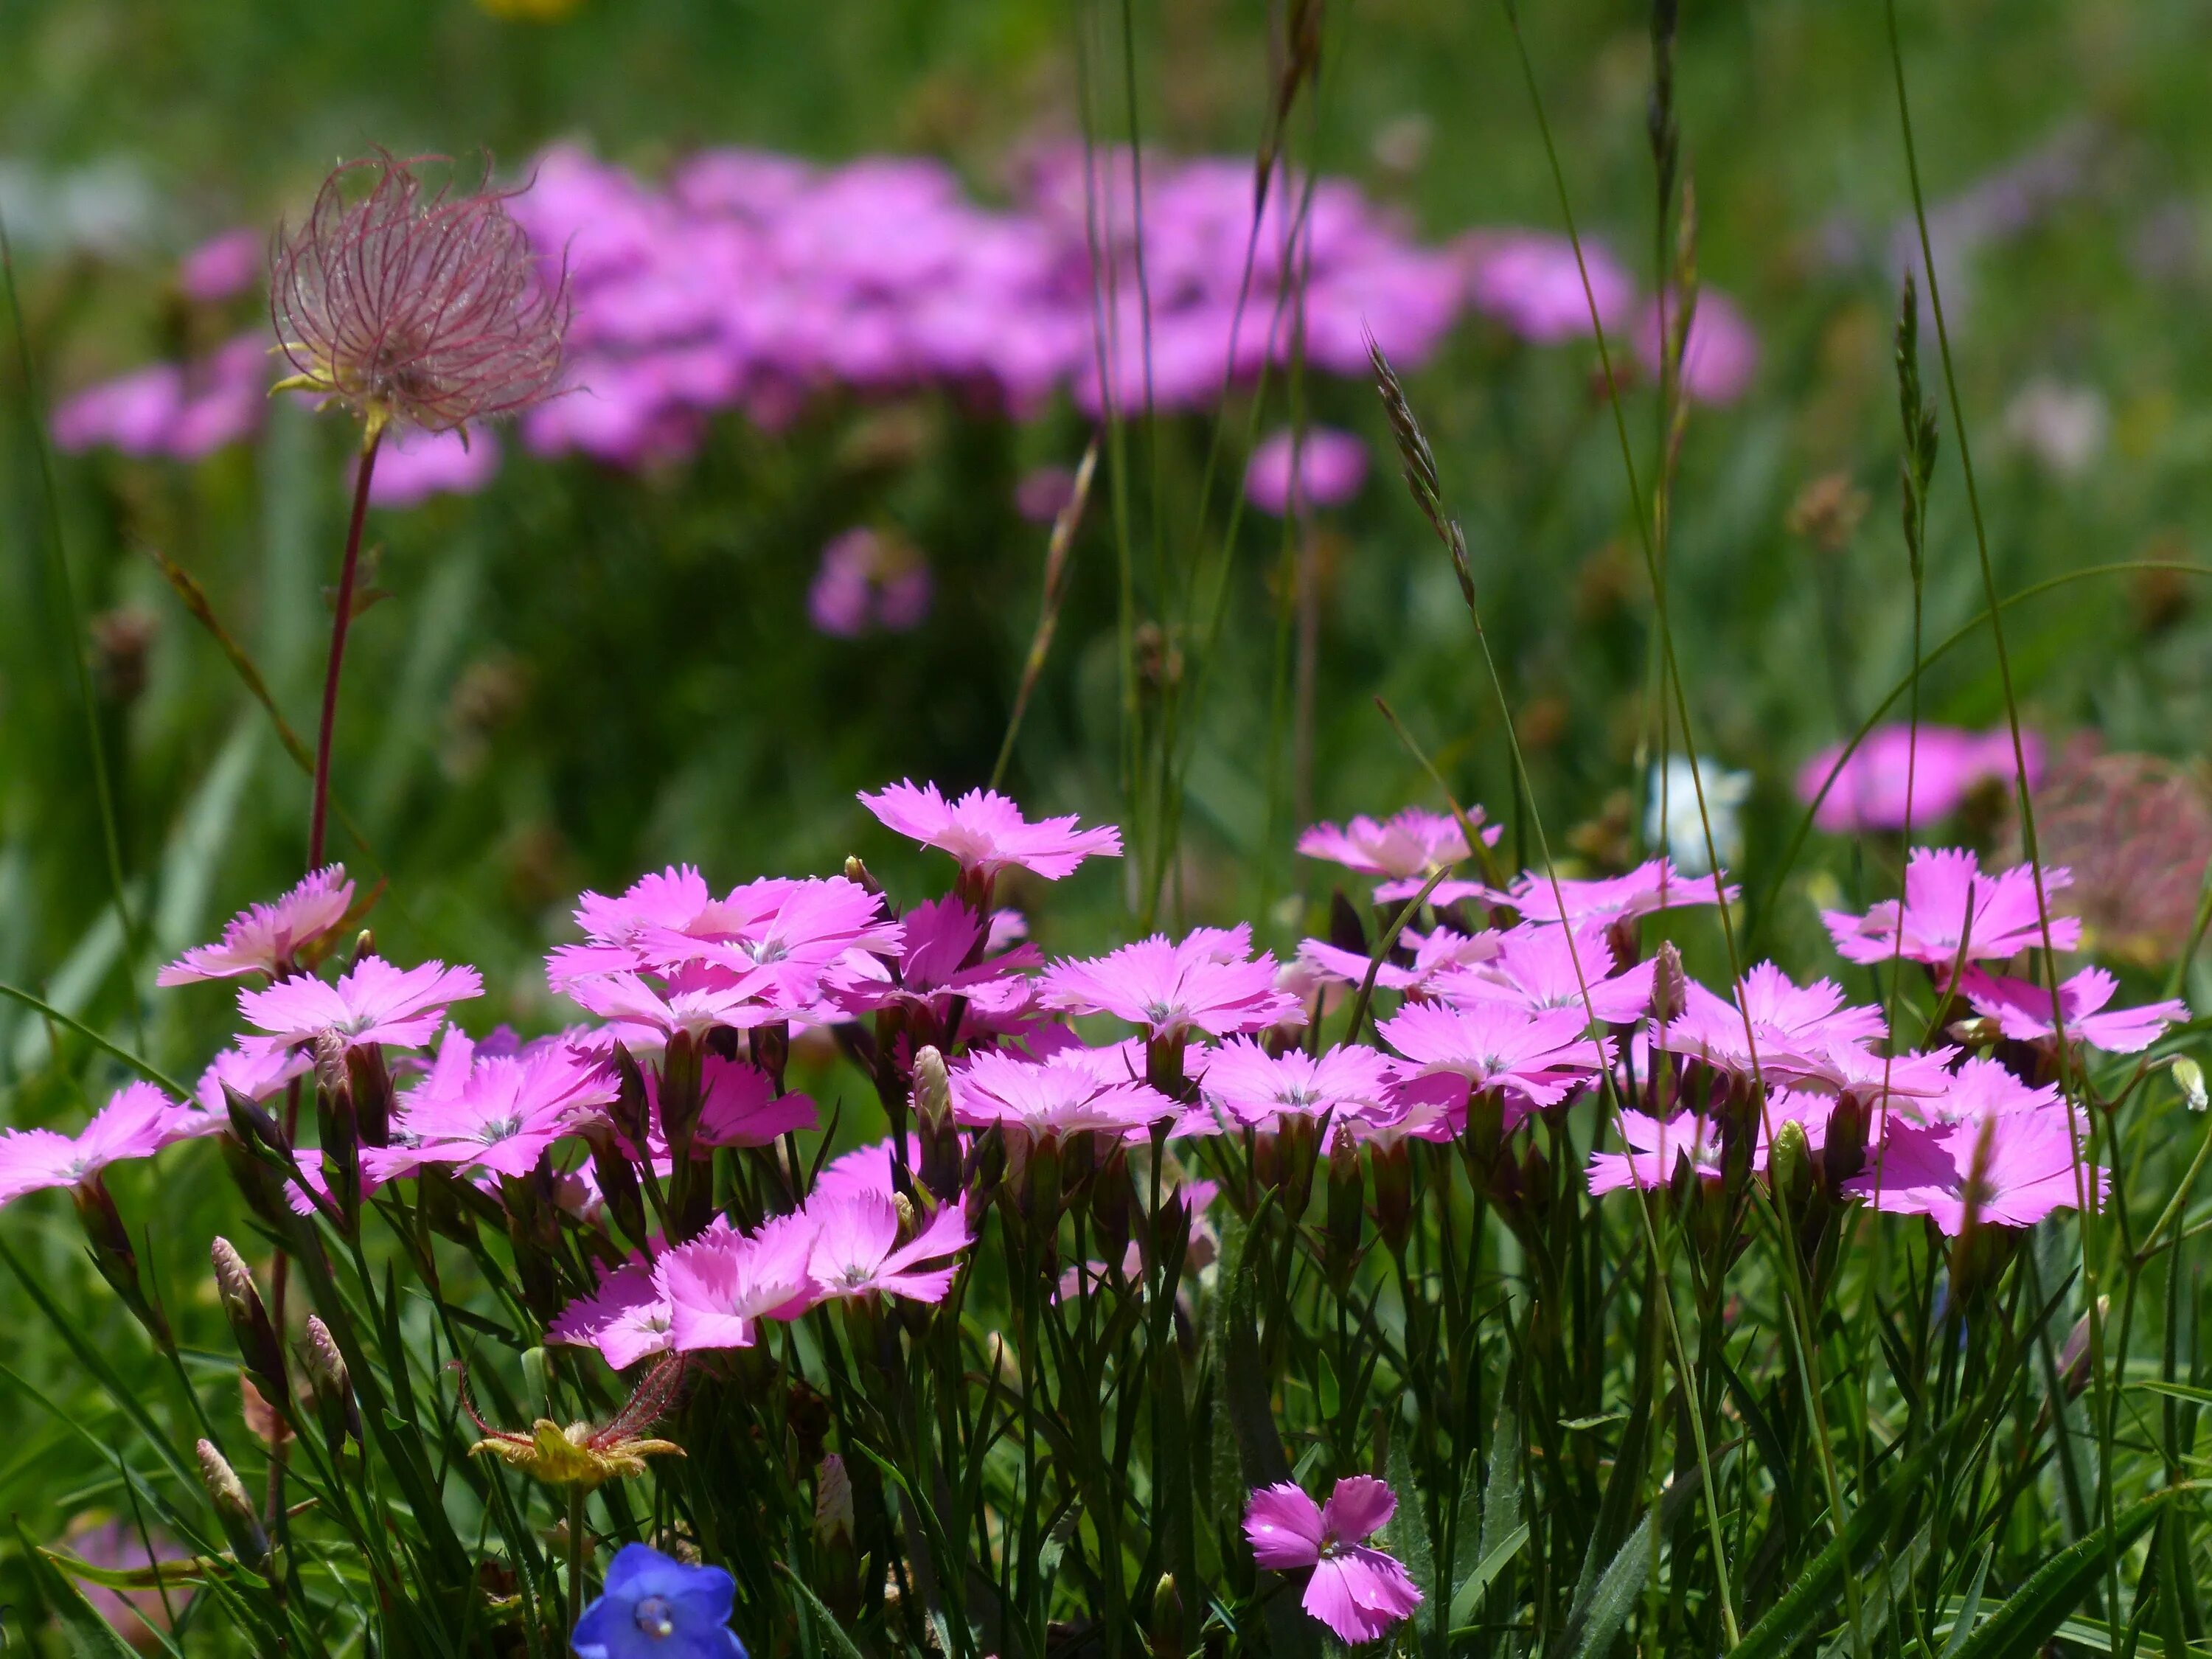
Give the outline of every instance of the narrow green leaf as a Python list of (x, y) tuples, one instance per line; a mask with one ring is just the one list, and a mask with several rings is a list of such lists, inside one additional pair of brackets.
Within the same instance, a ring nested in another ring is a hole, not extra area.
[(829, 1636), (829, 1647), (840, 1659), (864, 1659), (861, 1652), (832, 1613), (800, 1577), (781, 1560), (770, 1563), (774, 1570), (786, 1578)]
[(121, 1637), (48, 1555), (33, 1544), (18, 1516), (13, 1524), (26, 1563), (40, 1596), (53, 1614), (69, 1644), (70, 1651), (82, 1659), (139, 1659), (134, 1649)]
[(1468, 1625), (1486, 1589), (1527, 1543), (1530, 1536), (1530, 1528), (1522, 1522), (1480, 1560), (1456, 1589), (1450, 1605), (1450, 1621), (1455, 1635)]
[(1956, 1651), (1966, 1639), (1977, 1618), (1995, 1547), (1993, 1542), (1984, 1547), (1972, 1583), (1963, 1601), (1952, 1632), (1944, 1647), (1942, 1659), (1955, 1659)]
[(1854, 1510), (1841, 1534), (1832, 1538), (1778, 1602), (1749, 1630), (1732, 1653), (1732, 1659), (1771, 1659), (1791, 1651), (1812, 1632), (1827, 1604), (1841, 1588), (1844, 1573), (1870, 1554), (1911, 1504), (1926, 1495), (1929, 1476), (1948, 1441), (1953, 1425), (1941, 1429)]
[(1570, 1659), (1602, 1659), (1616, 1641), (1653, 1568), (1655, 1523), (1671, 1531), (1683, 1507), (1701, 1486), (1701, 1478), (1694, 1470), (1676, 1480), (1656, 1506), (1646, 1510), (1643, 1518), (1595, 1579), (1586, 1599), (1579, 1600), (1569, 1620), (1567, 1634)]
[(2136, 1503), (2117, 1516), (2112, 1525), (2081, 1540), (2051, 1558), (1957, 1649), (1956, 1659), (2033, 1659), (2106, 1571), (2108, 1558), (2128, 1548), (2155, 1522), (2166, 1504), (2183, 1493), (2204, 1490), (2196, 1482), (2164, 1489)]

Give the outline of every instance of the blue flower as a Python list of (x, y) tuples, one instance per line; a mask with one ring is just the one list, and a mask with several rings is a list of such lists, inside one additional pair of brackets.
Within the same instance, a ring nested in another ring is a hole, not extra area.
[(730, 1574), (719, 1567), (686, 1565), (641, 1543), (624, 1545), (611, 1562), (602, 1595), (585, 1608), (571, 1638), (578, 1659), (747, 1659), (746, 1650), (727, 1626), (734, 1599), (735, 1583)]

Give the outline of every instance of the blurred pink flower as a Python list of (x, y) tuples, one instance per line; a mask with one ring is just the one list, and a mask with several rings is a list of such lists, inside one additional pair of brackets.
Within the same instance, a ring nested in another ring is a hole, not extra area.
[(498, 471), (501, 459), (499, 441), (489, 431), (479, 430), (464, 438), (459, 430), (436, 432), (404, 428), (388, 435), (380, 450), (370, 484), (371, 504), (390, 509), (408, 509), (438, 494), (474, 495), (487, 487)]
[(907, 632), (919, 626), (930, 611), (934, 586), (927, 563), (905, 542), (864, 526), (846, 531), (826, 544), (808, 594), (809, 617), (817, 630), (836, 637), (856, 638), (872, 631)]
[[(1301, 834), (1297, 850), (1305, 856), (1335, 862), (1355, 872), (1413, 882), (1413, 890), (1440, 865), (1452, 865), (1469, 856), (1469, 848), (1456, 817), (1416, 807), (1406, 809), (1382, 821), (1359, 815), (1341, 827), (1330, 823), (1316, 824)], [(1483, 827), (1483, 810), (1479, 806), (1469, 809), (1467, 816), (1487, 845), (1494, 844), (1502, 833), (1503, 825)]]
[(1349, 1644), (1375, 1640), (1412, 1613), (1424, 1598), (1403, 1567), (1393, 1556), (1366, 1546), (1363, 1541), (1388, 1523), (1395, 1510), (1396, 1499), (1388, 1485), (1370, 1476), (1355, 1475), (1338, 1481), (1326, 1504), (1318, 1505), (1300, 1486), (1285, 1481), (1252, 1492), (1243, 1526), (1258, 1566), (1279, 1571), (1309, 1566), (1313, 1570), (1301, 1602), (1306, 1612)]
[[(151, 1653), (164, 1651), (167, 1644), (155, 1634), (170, 1631), (172, 1613), (181, 1613), (196, 1592), (181, 1568), (177, 1575), (166, 1575), (163, 1586), (118, 1590), (86, 1579), (77, 1585), (92, 1607), (133, 1650)], [(81, 1521), (72, 1525), (63, 1542), (76, 1558), (95, 1568), (137, 1571), (153, 1565), (184, 1561), (189, 1553), (159, 1528), (142, 1528), (122, 1517)]]
[(1016, 486), (1015, 507), (1021, 518), (1037, 525), (1051, 525), (1073, 497), (1076, 477), (1073, 469), (1054, 465), (1036, 467), (1023, 476)]
[[(1822, 830), (1836, 834), (1905, 829), (1907, 820), (1906, 781), (1909, 759), (1911, 775), (1911, 823), (1923, 829), (1950, 815), (1975, 787), (1989, 781), (2008, 781), (2015, 772), (2008, 730), (1978, 734), (1948, 726), (1893, 725), (1876, 727), (1846, 759), (1841, 744), (1823, 750), (1808, 760), (1798, 774), (1798, 795), (1809, 805), (1820, 797), (1814, 820)], [(2042, 775), (2044, 750), (2041, 738), (2032, 732), (2021, 733), (2032, 788)]]
[(1283, 429), (1265, 439), (1253, 450), (1245, 475), (1246, 497), (1259, 509), (1275, 517), (1340, 505), (1356, 497), (1365, 480), (1370, 463), (1366, 445), (1353, 434), (1328, 427), (1312, 427), (1300, 433)]
[[(1693, 400), (1717, 404), (1734, 403), (1748, 390), (1757, 367), (1759, 352), (1756, 335), (1739, 308), (1728, 296), (1714, 289), (1700, 288), (1680, 363), (1683, 391)], [(1661, 308), (1656, 300), (1647, 303), (1638, 322), (1635, 346), (1647, 372), (1656, 379), (1662, 369)], [(1665, 316), (1668, 326), (1674, 326), (1675, 318), (1671, 300)]]
[(156, 984), (166, 987), (258, 973), (273, 978), (298, 970), (300, 951), (319, 942), (341, 923), (352, 902), (354, 887), (340, 864), (313, 872), (274, 902), (253, 904), (230, 921), (218, 942), (191, 949), (158, 972)]
[(186, 299), (210, 305), (234, 298), (252, 289), (264, 273), (267, 243), (263, 233), (251, 227), (238, 227), (218, 234), (190, 251), (179, 263), (177, 287)]
[(1635, 283), (1601, 246), (1585, 239), (1582, 251), (1588, 274), (1587, 288), (1571, 243), (1565, 237), (1534, 231), (1473, 232), (1462, 243), (1469, 270), (1469, 292), (1475, 306), (1534, 343), (1549, 344), (1591, 335), (1592, 300), (1599, 318), (1609, 332), (1620, 325), (1634, 303)]

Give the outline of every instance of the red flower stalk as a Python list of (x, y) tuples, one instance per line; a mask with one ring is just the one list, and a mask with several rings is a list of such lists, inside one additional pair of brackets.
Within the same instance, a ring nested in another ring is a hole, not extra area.
[(451, 165), (441, 156), (399, 161), (382, 152), (341, 165), (326, 178), (307, 222), (292, 234), (280, 226), (270, 254), (270, 310), (281, 349), (297, 373), (285, 386), (323, 392), (360, 413), (374, 434), (392, 420), (433, 432), (462, 428), (470, 422), (514, 412), (544, 398), (560, 374), (568, 306), (565, 270), (547, 277), (525, 231), (505, 210), (509, 193), (488, 187), (456, 196), (451, 179), (432, 189), (416, 169)]

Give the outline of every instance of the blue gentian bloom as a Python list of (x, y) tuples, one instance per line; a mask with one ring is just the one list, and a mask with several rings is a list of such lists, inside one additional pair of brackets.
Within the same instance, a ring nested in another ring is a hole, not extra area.
[(586, 1607), (571, 1638), (578, 1659), (747, 1659), (746, 1650), (727, 1625), (734, 1601), (735, 1583), (730, 1574), (719, 1567), (687, 1565), (639, 1542), (624, 1546), (610, 1563), (602, 1595)]

